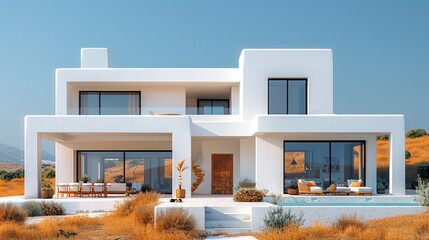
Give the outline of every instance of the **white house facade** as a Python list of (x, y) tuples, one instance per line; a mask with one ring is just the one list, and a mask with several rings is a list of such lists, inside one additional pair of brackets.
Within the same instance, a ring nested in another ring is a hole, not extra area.
[[(108, 51), (104, 48), (87, 48), (81, 50), (81, 67), (56, 69), (55, 85), (55, 116), (25, 116), (25, 198), (40, 198), (42, 138), (50, 139), (56, 142), (56, 182), (77, 182), (86, 175), (94, 182), (98, 180), (106, 182), (128, 182), (134, 188), (149, 187), (162, 193), (175, 195), (178, 179), (175, 165), (183, 159), (189, 170), (183, 171), (183, 184), (187, 197), (197, 194), (213, 195), (233, 193), (233, 189), (241, 179), (247, 178), (255, 181), (258, 188), (265, 189), (274, 194), (284, 194), (287, 186), (297, 178), (312, 179), (325, 188), (333, 183), (340, 184), (350, 179), (362, 179), (365, 185), (377, 190), (376, 157), (376, 136), (381, 135), (390, 135), (390, 166), (389, 193), (396, 195), (405, 194), (405, 160), (404, 117), (400, 115), (338, 115), (333, 113), (333, 60), (332, 51), (328, 49), (246, 49), (242, 51), (237, 68), (180, 68), (109, 68)], [(203, 182), (199, 181), (199, 169), (205, 173)]]

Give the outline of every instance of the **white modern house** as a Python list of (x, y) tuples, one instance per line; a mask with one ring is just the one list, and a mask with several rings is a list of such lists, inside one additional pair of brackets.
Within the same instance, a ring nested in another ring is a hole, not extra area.
[[(333, 113), (333, 60), (332, 51), (328, 49), (246, 49), (242, 51), (236, 68), (113, 68), (109, 66), (108, 51), (104, 48), (86, 48), (81, 50), (81, 68), (57, 68), (55, 80), (55, 116), (25, 116), (25, 198), (40, 198), (42, 138), (53, 140), (56, 144), (56, 182), (77, 182), (86, 175), (93, 181), (101, 180), (105, 182), (129, 182), (136, 190), (145, 185), (162, 193), (175, 195), (178, 180), (175, 164), (184, 159), (189, 169), (183, 173), (183, 186), (186, 190), (187, 197), (197, 194), (211, 195), (232, 194), (234, 188), (241, 179), (247, 178), (255, 180), (258, 188), (266, 189), (275, 194), (283, 194), (287, 186), (297, 178), (311, 179), (326, 189), (331, 183), (340, 184), (350, 179), (360, 179), (376, 192), (377, 185), (376, 162), (376, 135), (390, 135), (390, 179), (389, 193), (395, 195), (405, 194), (405, 160), (404, 117), (400, 115), (339, 115)], [(196, 176), (199, 168), (206, 174), (203, 181)]]

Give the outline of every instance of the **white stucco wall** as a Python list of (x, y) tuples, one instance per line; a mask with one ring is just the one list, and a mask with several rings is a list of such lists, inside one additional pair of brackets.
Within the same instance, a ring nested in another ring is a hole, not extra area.
[(142, 115), (148, 115), (150, 111), (156, 114), (162, 113), (175, 114), (186, 114), (186, 92), (184, 87), (146, 87), (142, 89), (141, 96), (142, 100), (141, 107), (142, 105), (141, 112)]
[(268, 79), (273, 78), (296, 79), (308, 79), (308, 114), (333, 114), (333, 64), (332, 51), (328, 49), (246, 49), (241, 52), (239, 68), (242, 75), (242, 82), (240, 86), (240, 110), (243, 115), (243, 120), (249, 120), (258, 114), (268, 114)]
[(255, 146), (255, 138), (253, 137), (251, 138), (240, 139), (240, 176), (243, 178), (249, 178), (256, 181), (255, 176), (255, 155), (256, 151)]
[(75, 151), (72, 149), (67, 147), (62, 144), (57, 143), (55, 144), (56, 158), (56, 166), (55, 164), (56, 172), (56, 182), (59, 183), (64, 183), (77, 182), (76, 175), (76, 162)]

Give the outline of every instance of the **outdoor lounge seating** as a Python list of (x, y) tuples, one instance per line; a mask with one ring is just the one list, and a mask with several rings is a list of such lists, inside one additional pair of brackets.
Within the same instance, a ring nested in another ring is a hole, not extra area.
[(299, 179), (298, 182), (298, 188), (299, 194), (313, 194), (320, 195), (323, 193), (323, 189), (321, 187), (317, 186), (315, 182), (313, 181), (307, 181), (303, 179)]
[(336, 194), (334, 195), (339, 195), (343, 194), (348, 195), (351, 193), (351, 189), (348, 187), (342, 186), (338, 186), (334, 184), (331, 184), (331, 185), (327, 190), (325, 193)]
[(372, 195), (373, 191), (374, 190), (370, 187), (366, 187), (361, 185), (363, 184), (362, 180), (354, 179), (348, 179), (347, 182), (348, 187), (349, 187), (354, 194), (361, 195), (366, 195), (364, 194)]

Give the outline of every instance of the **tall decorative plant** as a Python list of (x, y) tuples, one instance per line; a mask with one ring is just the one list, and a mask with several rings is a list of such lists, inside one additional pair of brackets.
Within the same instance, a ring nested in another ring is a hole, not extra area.
[(188, 167), (184, 165), (185, 161), (186, 160), (181, 160), (183, 161), (178, 162), (176, 166), (176, 169), (178, 173), (178, 189), (176, 189), (176, 197), (179, 198), (185, 198), (186, 193), (186, 189), (182, 189), (183, 177), (183, 173)]
[(178, 183), (179, 189), (182, 189), (182, 181), (183, 179), (182, 175), (185, 170), (189, 168), (188, 167), (184, 165), (185, 160), (183, 159), (182, 161), (178, 162), (176, 166), (176, 170), (178, 171)]

